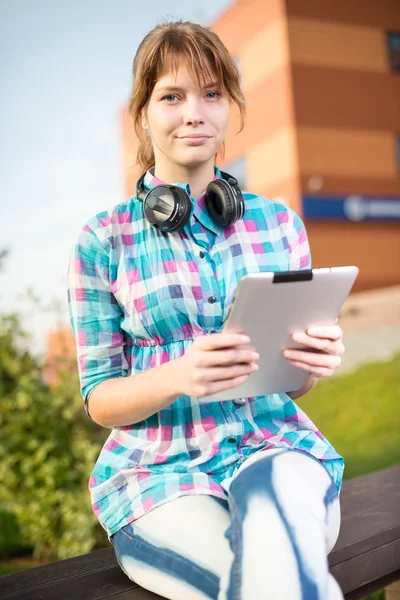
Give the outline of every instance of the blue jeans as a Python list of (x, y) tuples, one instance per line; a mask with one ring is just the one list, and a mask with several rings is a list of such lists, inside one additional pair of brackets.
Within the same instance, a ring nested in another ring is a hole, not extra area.
[(227, 502), (208, 495), (186, 495), (167, 502), (119, 530), (111, 539), (120, 566), (128, 577), (143, 587), (171, 600), (343, 600), (343, 594), (329, 571), (327, 557), (338, 537), (340, 525), (340, 505), (337, 490), (326, 470), (316, 459), (301, 451), (280, 448), (256, 453), (243, 463), (231, 481)]

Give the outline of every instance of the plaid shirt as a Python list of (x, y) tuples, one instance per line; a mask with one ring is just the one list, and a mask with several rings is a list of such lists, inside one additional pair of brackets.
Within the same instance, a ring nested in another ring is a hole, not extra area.
[[(244, 218), (229, 228), (221, 229), (208, 216), (204, 196), (192, 201), (191, 217), (184, 230), (170, 234), (162, 233), (147, 222), (143, 215), (143, 205), (135, 196), (90, 219), (80, 232), (72, 251), (69, 267), (68, 306), (76, 343), (81, 389), (86, 409), (88, 396), (98, 384), (107, 379), (134, 375), (182, 356), (198, 336), (220, 331), (228, 313), (239, 279), (247, 273), (306, 269), (311, 267), (309, 246), (303, 222), (293, 210), (257, 195), (244, 192), (246, 208)], [(226, 499), (230, 480), (243, 461), (256, 451), (281, 446), (297, 448), (320, 460), (340, 491), (345, 462), (306, 415), (287, 394), (279, 394), (249, 398), (243, 404), (238, 401), (203, 403), (184, 394), (171, 404), (141, 422), (112, 429), (96, 462), (89, 483), (93, 510), (109, 537), (121, 528), (156, 507), (183, 494), (207, 494)], [(145, 178), (145, 188), (149, 189), (160, 183), (149, 170)], [(215, 167), (215, 178), (221, 178), (220, 170)], [(190, 195), (189, 185), (179, 184)]]

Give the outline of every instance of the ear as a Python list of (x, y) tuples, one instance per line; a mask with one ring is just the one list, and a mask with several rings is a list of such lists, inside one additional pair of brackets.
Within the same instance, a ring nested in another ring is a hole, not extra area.
[(141, 114), (141, 124), (143, 129), (147, 130), (148, 128), (148, 124), (146, 116), (144, 109)]

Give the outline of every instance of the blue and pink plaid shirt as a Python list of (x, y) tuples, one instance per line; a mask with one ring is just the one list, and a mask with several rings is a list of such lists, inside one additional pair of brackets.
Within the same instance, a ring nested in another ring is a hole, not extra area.
[[(196, 337), (220, 331), (229, 311), (239, 280), (247, 273), (306, 269), (311, 267), (309, 246), (303, 222), (291, 208), (245, 191), (245, 217), (229, 228), (221, 229), (208, 216), (204, 196), (192, 201), (191, 217), (184, 230), (170, 234), (160, 232), (144, 219), (142, 204), (135, 196), (90, 219), (80, 232), (70, 259), (68, 299), (71, 323), (75, 336), (82, 395), (87, 409), (87, 399), (95, 387), (107, 379), (134, 375), (180, 357), (186, 352)], [(89, 483), (93, 509), (109, 538), (121, 528), (162, 504), (185, 494), (207, 494), (226, 499), (230, 481), (242, 462), (254, 452), (280, 446), (300, 449), (320, 460), (340, 491), (344, 466), (343, 459), (306, 415), (288, 395), (282, 393), (236, 401), (201, 403), (196, 397), (182, 396), (165, 408), (141, 422), (112, 429), (96, 462)], [(145, 177), (145, 188), (149, 189), (160, 183), (149, 170)], [(215, 178), (221, 178), (220, 170), (215, 167)], [(177, 184), (184, 189), (190, 194), (189, 185)]]

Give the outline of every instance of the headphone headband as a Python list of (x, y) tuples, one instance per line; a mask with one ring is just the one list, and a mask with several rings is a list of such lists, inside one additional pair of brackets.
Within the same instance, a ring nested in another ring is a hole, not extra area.
[[(143, 202), (147, 194), (146, 190), (144, 186), (144, 181), (147, 171), (141, 175), (141, 176), (137, 182), (136, 187), (136, 194), (137, 198)], [(236, 178), (226, 172), (220, 170), (221, 175), (223, 180), (227, 181), (231, 186), (238, 186), (238, 182)], [(155, 187), (161, 187), (161, 185), (171, 188), (175, 188), (179, 187), (172, 184), (161, 184)], [(219, 180), (214, 180), (217, 181)]]

